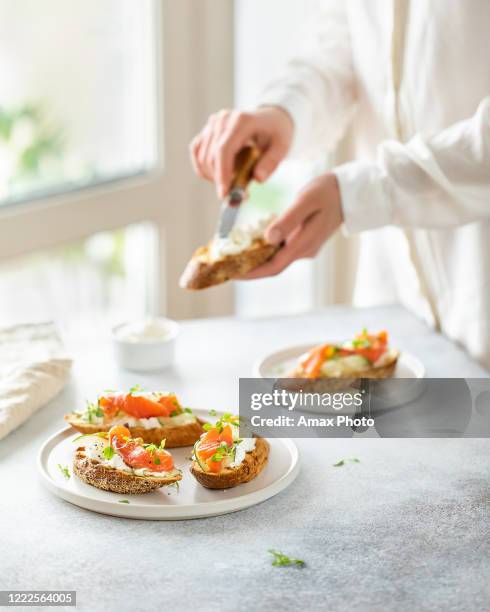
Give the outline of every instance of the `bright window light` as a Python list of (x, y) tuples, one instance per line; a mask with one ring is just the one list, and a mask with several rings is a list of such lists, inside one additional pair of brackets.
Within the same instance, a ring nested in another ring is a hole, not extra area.
[(155, 120), (153, 5), (152, 0), (89, 0), (70, 2), (63, 0), (2, 0), (0, 6), (0, 204), (85, 186), (143, 172), (155, 163)]

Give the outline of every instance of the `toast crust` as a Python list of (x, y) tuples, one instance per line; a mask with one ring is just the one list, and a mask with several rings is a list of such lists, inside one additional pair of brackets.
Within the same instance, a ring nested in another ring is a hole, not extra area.
[(237, 468), (225, 468), (219, 473), (204, 472), (196, 461), (193, 461), (190, 470), (191, 473), (202, 486), (211, 489), (228, 489), (250, 481), (257, 477), (267, 463), (270, 449), (269, 443), (263, 438), (257, 436), (255, 447), (253, 451), (246, 453), (244, 460)]
[[(146, 429), (142, 427), (128, 427), (133, 438), (142, 438), (145, 444), (155, 444), (159, 446), (162, 440), (166, 439), (165, 448), (176, 448), (190, 446), (194, 445), (203, 432), (203, 421), (196, 419), (196, 423), (190, 423), (182, 425), (170, 426), (150, 429)], [(76, 414), (73, 413), (65, 415), (64, 419), (75, 429), (83, 434), (93, 434), (103, 431), (108, 432), (112, 426), (111, 423), (100, 425), (96, 425), (88, 423), (79, 418)]]
[(95, 459), (91, 459), (86, 456), (84, 447), (79, 447), (75, 453), (73, 464), (73, 471), (82, 481), (99, 489), (122, 494), (139, 494), (148, 493), (164, 486), (170, 485), (181, 480), (182, 476), (180, 473), (165, 479), (149, 476), (136, 476), (111, 467), (106, 466)]
[[(380, 367), (371, 367), (361, 372), (362, 376), (353, 377), (352, 375), (353, 374), (335, 377), (320, 376), (317, 378), (334, 379), (347, 379), (345, 378), (353, 379), (360, 378), (381, 379), (391, 377), (395, 370), (399, 355), (397, 353), (389, 363)], [(300, 378), (306, 378), (305, 374), (301, 367), (297, 367), (291, 374), (285, 377)]]
[(237, 254), (225, 256), (224, 258), (214, 261), (209, 258), (209, 246), (199, 248), (194, 254), (188, 263), (180, 279), (179, 284), (181, 288), (192, 290), (199, 290), (223, 283), (233, 278), (242, 276), (269, 260), (278, 250), (281, 246), (268, 244), (263, 238), (257, 238), (251, 243), (250, 247)]
[(380, 367), (372, 367), (362, 371), (362, 376), (355, 377), (351, 375), (350, 376), (328, 377), (327, 376), (310, 379), (306, 377), (304, 372), (301, 368), (297, 368), (292, 372), (283, 377), (286, 379), (299, 379), (296, 387), (294, 381), (290, 380), (283, 386), (289, 390), (304, 391), (312, 391), (328, 393), (339, 392), (343, 391), (351, 387), (358, 387), (362, 379), (385, 379), (393, 377), (399, 356), (397, 353), (390, 364)]

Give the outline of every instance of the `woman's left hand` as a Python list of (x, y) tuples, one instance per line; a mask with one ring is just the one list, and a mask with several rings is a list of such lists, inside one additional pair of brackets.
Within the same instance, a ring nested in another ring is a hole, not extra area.
[(340, 191), (336, 176), (332, 173), (328, 173), (313, 180), (300, 192), (291, 207), (265, 230), (265, 239), (272, 244), (279, 244), (284, 242), (284, 246), (280, 249), (272, 259), (240, 278), (240, 280), (248, 280), (277, 275), (298, 259), (314, 257), (328, 238), (339, 228), (343, 220)]

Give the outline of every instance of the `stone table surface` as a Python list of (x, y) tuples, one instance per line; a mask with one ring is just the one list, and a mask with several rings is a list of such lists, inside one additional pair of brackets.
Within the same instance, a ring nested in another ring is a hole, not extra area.
[[(183, 323), (174, 367), (163, 374), (142, 376), (120, 371), (114, 366), (107, 337), (71, 345), (75, 361), (72, 378), (63, 393), (0, 443), (0, 589), (73, 589), (78, 591), (78, 609), (88, 611), (227, 610), (490, 610), (490, 440), (480, 439), (385, 439), (368, 438), (296, 440), (301, 456), (302, 472), (290, 488), (262, 504), (234, 514), (192, 521), (172, 522), (137, 521), (95, 514), (60, 500), (42, 487), (36, 472), (36, 455), (43, 441), (62, 426), (62, 415), (104, 389), (135, 384), (171, 389), (181, 395), (188, 406), (236, 410), (238, 376), (250, 376), (253, 362), (262, 354), (289, 345), (349, 336), (361, 327), (390, 329), (393, 345), (416, 354), (424, 362), (429, 376), (487, 377), (488, 373), (451, 342), (430, 330), (404, 310), (396, 306), (364, 310), (337, 306), (303, 316), (263, 320), (211, 319)], [(306, 561), (304, 569), (273, 567), (267, 549), (275, 548)], [(346, 456), (357, 456), (361, 462), (334, 469), (332, 464)]]

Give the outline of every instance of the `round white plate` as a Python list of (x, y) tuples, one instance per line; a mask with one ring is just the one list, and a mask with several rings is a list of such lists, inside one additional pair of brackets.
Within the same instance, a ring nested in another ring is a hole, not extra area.
[[(302, 355), (313, 348), (318, 344), (306, 344), (287, 348), (276, 351), (265, 356), (258, 360), (254, 366), (254, 376), (260, 378), (277, 378), (284, 377), (286, 373), (294, 369), (298, 359)], [(394, 375), (395, 378), (425, 378), (425, 367), (419, 359), (410, 353), (402, 352), (398, 360)]]
[[(176, 466), (183, 470), (183, 477), (178, 490), (175, 486), (162, 488), (151, 493), (142, 495), (125, 495), (102, 491), (83, 482), (73, 474), (72, 465), (73, 452), (76, 446), (72, 441), (79, 434), (71, 428), (65, 428), (47, 440), (41, 449), (38, 458), (38, 467), (42, 480), (49, 490), (63, 499), (83, 508), (100, 513), (128, 518), (158, 520), (180, 520), (220, 515), (237, 511), (260, 503), (279, 493), (291, 484), (299, 473), (299, 461), (297, 447), (290, 439), (269, 439), (270, 453), (268, 464), (255, 480), (225, 491), (204, 489), (189, 472), (192, 447), (171, 450)], [(71, 477), (67, 479), (62, 473), (58, 464), (69, 469)], [(207, 413), (196, 411), (196, 415), (206, 419)], [(129, 503), (120, 503), (126, 499)]]

